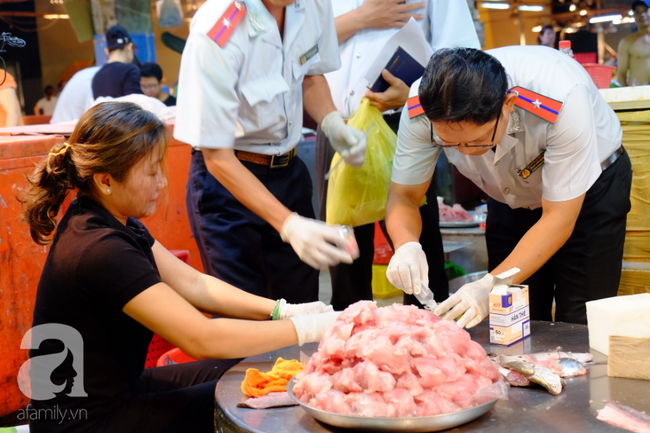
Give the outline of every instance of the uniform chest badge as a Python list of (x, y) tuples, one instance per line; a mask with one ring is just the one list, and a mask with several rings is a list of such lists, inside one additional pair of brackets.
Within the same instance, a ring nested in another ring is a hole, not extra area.
[(246, 14), (246, 7), (244, 1), (235, 0), (209, 31), (207, 35), (222, 48), (224, 48), (238, 25), (242, 19)]
[(420, 102), (419, 96), (414, 96), (414, 97), (407, 99), (407, 106), (408, 110), (409, 118), (412, 119), (419, 116), (424, 114), (424, 110)]
[(300, 56), (299, 61), (300, 65), (304, 64), (317, 54), (319, 51), (318, 43), (316, 45), (307, 51), (307, 52)]
[(544, 164), (544, 156), (545, 150), (542, 150), (540, 154), (534, 159), (523, 169), (518, 172), (519, 176), (521, 176), (525, 180), (530, 176)]
[(563, 104), (562, 102), (550, 98), (521, 87), (516, 86), (508, 91), (510, 93), (516, 93), (518, 97), (515, 103), (516, 106), (552, 124), (556, 122), (558, 116)]

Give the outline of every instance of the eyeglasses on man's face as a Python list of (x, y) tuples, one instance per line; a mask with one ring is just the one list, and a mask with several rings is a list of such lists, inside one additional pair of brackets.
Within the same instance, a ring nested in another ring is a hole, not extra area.
[(439, 143), (434, 139), (434, 135), (433, 128), (432, 124), (430, 122), (431, 136), (431, 141), (435, 147), (448, 148), (457, 148), (461, 146), (471, 148), (489, 148), (493, 147), (496, 143), (494, 142), (499, 122), (501, 115), (498, 116), (496, 122), (491, 141), (491, 143), (487, 144), (476, 144), (466, 143), (448, 144), (444, 144)]

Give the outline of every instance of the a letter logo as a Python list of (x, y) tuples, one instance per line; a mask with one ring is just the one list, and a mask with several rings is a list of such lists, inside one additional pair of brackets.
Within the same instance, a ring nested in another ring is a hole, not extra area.
[[(33, 400), (41, 401), (50, 400), (62, 392), (71, 397), (86, 397), (83, 378), (83, 338), (77, 330), (67, 325), (51, 323), (36, 326), (30, 329), (24, 336), (21, 342), (21, 349), (38, 349), (44, 340), (57, 340), (63, 343), (64, 350), (57, 353), (35, 356), (23, 363), (18, 374), (18, 385), (24, 395)], [(69, 358), (72, 358), (72, 368), (75, 373), (65, 378), (61, 385), (53, 384), (51, 377), (53, 372)]]

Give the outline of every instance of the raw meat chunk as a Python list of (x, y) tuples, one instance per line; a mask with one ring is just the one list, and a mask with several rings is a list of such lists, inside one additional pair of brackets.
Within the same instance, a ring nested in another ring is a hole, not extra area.
[(374, 302), (361, 301), (351, 306), (342, 313), (320, 343), (319, 350), (313, 355), (302, 373), (297, 375), (293, 391), (300, 400), (314, 407), (331, 412), (366, 417), (401, 417), (428, 416), (454, 412), (481, 404), (503, 394), (503, 378), (480, 345), (472, 341), (468, 333), (451, 321), (443, 321), (434, 313), (411, 306), (395, 305), (379, 309)]
[(364, 391), (368, 393), (390, 391), (395, 387), (396, 381), (394, 377), (391, 373), (380, 371), (377, 366), (371, 361), (367, 360), (356, 365), (354, 368), (356, 375), (356, 379)]

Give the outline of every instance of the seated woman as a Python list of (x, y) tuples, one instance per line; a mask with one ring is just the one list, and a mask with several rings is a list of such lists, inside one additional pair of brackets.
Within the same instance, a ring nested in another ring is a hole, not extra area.
[[(132, 103), (110, 102), (91, 107), (81, 118), (68, 143), (57, 145), (29, 178), (30, 186), (17, 194), (23, 205), (23, 218), (28, 222), (33, 240), (42, 246), (52, 242), (38, 287), (33, 320), (30, 376), (32, 401), (32, 432), (214, 432), (214, 395), (217, 379), (241, 358), (296, 344), (318, 341), (338, 314), (321, 302), (294, 305), (254, 296), (193, 269), (174, 256), (152, 237), (138, 218), (152, 215), (168, 183), (163, 172), (167, 139), (165, 124), (153, 114)], [(144, 370), (147, 350), (154, 331), (199, 361)], [(58, 224), (55, 218), (67, 194), (76, 187), (80, 192)], [(81, 354), (72, 347), (77, 335), (82, 343)], [(209, 320), (201, 311), (222, 317)], [(56, 229), (52, 240), (47, 238)]]

